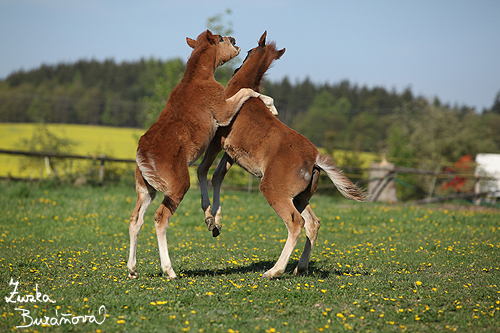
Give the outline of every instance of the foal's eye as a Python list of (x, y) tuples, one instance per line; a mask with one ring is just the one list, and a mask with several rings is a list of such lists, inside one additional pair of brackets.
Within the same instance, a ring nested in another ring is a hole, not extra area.
[(224, 41), (223, 37), (219, 35), (219, 42), (224, 42)]

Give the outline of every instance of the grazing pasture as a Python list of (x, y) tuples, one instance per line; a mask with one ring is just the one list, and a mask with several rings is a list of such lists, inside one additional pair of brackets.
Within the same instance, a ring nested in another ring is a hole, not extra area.
[[(498, 331), (500, 322), (500, 211), (474, 210), (456, 206), (422, 206), (364, 204), (318, 195), (312, 198), (311, 203), (322, 224), (307, 275), (294, 277), (291, 272), (300, 257), (306, 239), (303, 233), (284, 275), (274, 280), (265, 280), (260, 277), (278, 258), (287, 234), (286, 228), (261, 195), (223, 191), (223, 231), (217, 239), (206, 229), (197, 188), (190, 189), (172, 219), (167, 234), (172, 262), (179, 276), (179, 280), (169, 281), (161, 272), (152, 211), (148, 212), (138, 245), (138, 279), (127, 280), (128, 236), (128, 219), (135, 202), (134, 187), (46, 187), (42, 184), (2, 182), (0, 186), (0, 331), (77, 332), (328, 332), (447, 332)], [(35, 319), (53, 323), (49, 328), (34, 324)], [(106, 312), (98, 312), (103, 305)]]

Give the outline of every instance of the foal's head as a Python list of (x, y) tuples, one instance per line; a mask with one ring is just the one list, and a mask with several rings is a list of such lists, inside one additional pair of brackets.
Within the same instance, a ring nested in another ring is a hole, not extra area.
[(238, 55), (241, 49), (235, 45), (235, 38), (231, 37), (224, 37), (220, 35), (212, 34), (208, 29), (202, 33), (194, 40), (188, 37), (186, 39), (187, 43), (190, 47), (194, 49), (193, 53), (199, 49), (210, 47), (215, 47), (216, 60), (215, 65), (216, 67), (220, 66)]
[(258, 46), (249, 50), (241, 66), (235, 70), (233, 76), (226, 87), (231, 87), (237, 84), (239, 88), (248, 87), (256, 91), (260, 91), (260, 84), (263, 77), (268, 68), (270, 67), (273, 61), (279, 59), (285, 52), (285, 48), (278, 50), (276, 49), (276, 45), (273, 41), (266, 45), (267, 30), (259, 39)]

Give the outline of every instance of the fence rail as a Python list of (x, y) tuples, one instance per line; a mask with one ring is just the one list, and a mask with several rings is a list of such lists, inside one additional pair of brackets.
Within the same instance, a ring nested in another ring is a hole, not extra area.
[(0, 149), (0, 154), (17, 155), (37, 157), (59, 158), (80, 159), (93, 160), (97, 160), (107, 162), (109, 162), (136, 163), (135, 159), (121, 159), (109, 157), (102, 155), (97, 156), (93, 155), (85, 155), (61, 154), (50, 152), (40, 152), (20, 151)]
[[(66, 159), (79, 159), (100, 161), (99, 178), (99, 182), (102, 183), (104, 179), (105, 166), (105, 162), (132, 163), (136, 163), (135, 159), (117, 158), (110, 157), (103, 155), (86, 155), (64, 154), (49, 152), (41, 152), (13, 150), (0, 149), (0, 154), (25, 156), (32, 157), (41, 157), (47, 160), (51, 158)], [(395, 179), (396, 173), (407, 174), (415, 174), (427, 176), (432, 176), (436, 178), (456, 178), (475, 179), (476, 184), (482, 180), (495, 180), (494, 177), (475, 175), (477, 174), (457, 174), (432, 171), (398, 166), (394, 166), (394, 168), (384, 176), (367, 178), (359, 180), (357, 184), (365, 184), (377, 181), (378, 183), (385, 182), (386, 185), (391, 179)], [(461, 193), (450, 195), (446, 197), (433, 197), (415, 201), (414, 203), (418, 204), (442, 201), (447, 199), (476, 197), (494, 194), (496, 192), (488, 191), (490, 192)], [(343, 166), (341, 169), (361, 172), (358, 174), (352, 174), (346, 173), (346, 176), (358, 178), (368, 171), (389, 171), (385, 167), (375, 167), (365, 168), (359, 167)], [(0, 179), (23, 180), (28, 180), (21, 178), (0, 176)], [(245, 188), (251, 192), (252, 190), (252, 177), (250, 174), (249, 179), (249, 185)], [(334, 184), (328, 184), (317, 187), (323, 189), (334, 188)], [(38, 179), (29, 179), (33, 181)]]

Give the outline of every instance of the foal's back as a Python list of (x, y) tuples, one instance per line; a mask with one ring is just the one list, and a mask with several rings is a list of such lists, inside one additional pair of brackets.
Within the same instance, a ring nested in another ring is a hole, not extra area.
[[(296, 179), (297, 174), (288, 174), (296, 170), (299, 174), (301, 169), (312, 170), (318, 152), (315, 146), (306, 138), (284, 124), (269, 112), (261, 101), (255, 98), (250, 98), (242, 107), (230, 126), (218, 129), (216, 136), (220, 139), (221, 146), (236, 163), (257, 177), (263, 177), (265, 173), (270, 171), (287, 173), (292, 179)], [(258, 47), (250, 51), (246, 61), (230, 80), (225, 90), (227, 98), (242, 88), (247, 87), (259, 91), (262, 78), (274, 60), (279, 59), (285, 50), (277, 50), (275, 43), (265, 44), (265, 33), (260, 41)], [(302, 188), (303, 184), (298, 185)], [(286, 177), (285, 173), (282, 178)]]

